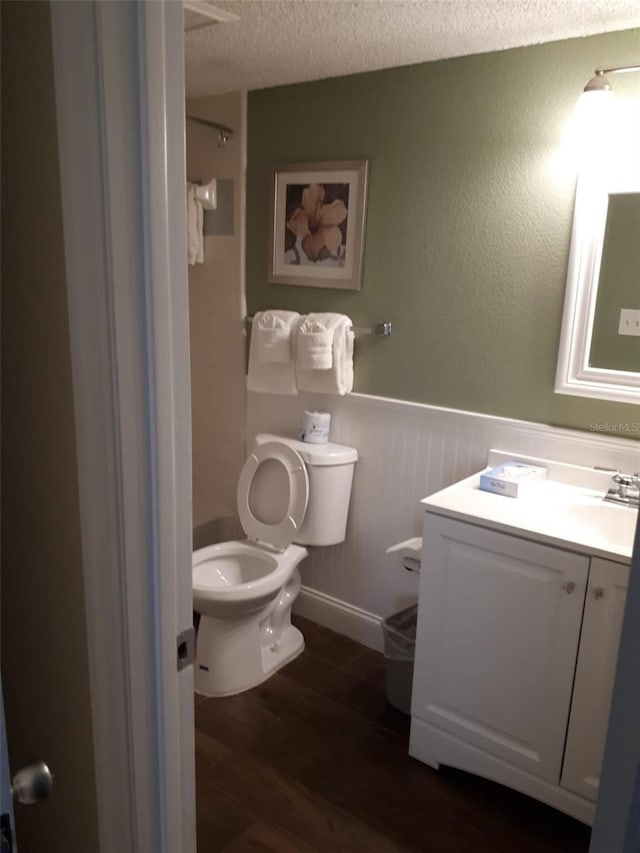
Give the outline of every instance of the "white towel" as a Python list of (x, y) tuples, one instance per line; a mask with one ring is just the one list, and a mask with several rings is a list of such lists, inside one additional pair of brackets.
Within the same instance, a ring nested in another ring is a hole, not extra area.
[(187, 241), (188, 261), (189, 265), (194, 265), (197, 263), (203, 263), (204, 258), (203, 209), (201, 201), (196, 196), (194, 184), (188, 182), (186, 193), (187, 219)]
[(334, 332), (343, 315), (330, 313), (313, 313), (304, 317), (298, 327), (297, 344), (297, 366), (302, 370), (327, 370), (333, 367), (333, 350)]
[[(296, 353), (296, 378), (298, 390), (319, 393), (344, 395), (352, 391), (353, 385), (353, 353), (354, 335), (350, 318), (344, 315), (315, 314), (303, 319), (322, 317), (332, 317), (331, 326), (333, 330), (332, 355), (332, 366), (327, 369), (307, 369), (302, 366), (300, 359)], [(300, 341), (301, 335), (297, 335), (296, 350)], [(304, 320), (297, 325), (299, 332)]]
[(287, 363), (292, 361), (292, 339), (299, 316), (296, 312), (276, 310), (269, 310), (261, 312), (252, 326), (252, 336), (251, 345), (257, 347), (257, 354), (260, 362), (267, 363)]
[(280, 311), (276, 312), (259, 312), (255, 314), (252, 325), (252, 329), (247, 384), (248, 390), (256, 392), (289, 395), (297, 395), (295, 368), (295, 335), (291, 335), (291, 355), (288, 362), (268, 361), (261, 360), (260, 355), (262, 348), (259, 334), (255, 334), (260, 326), (262, 319), (266, 313), (277, 313), (278, 317), (290, 325), (292, 329), (297, 328), (299, 316), (296, 312)]

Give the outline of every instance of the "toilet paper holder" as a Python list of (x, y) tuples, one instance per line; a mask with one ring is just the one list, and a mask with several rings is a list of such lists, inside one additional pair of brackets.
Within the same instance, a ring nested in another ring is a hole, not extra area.
[(409, 552), (402, 555), (401, 564), (408, 571), (419, 574), (421, 569), (421, 556), (423, 542), (422, 537), (415, 537), (390, 546), (386, 549), (386, 553), (390, 554), (404, 551)]

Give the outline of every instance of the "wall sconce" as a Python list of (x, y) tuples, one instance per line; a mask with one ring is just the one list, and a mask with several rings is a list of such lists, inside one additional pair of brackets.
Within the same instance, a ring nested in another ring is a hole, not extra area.
[(611, 85), (606, 76), (608, 74), (633, 72), (634, 71), (640, 71), (640, 65), (632, 65), (628, 66), (623, 66), (608, 68), (597, 68), (594, 72), (594, 77), (589, 80), (584, 89), (584, 93), (599, 93), (611, 91)]
[(607, 75), (640, 71), (640, 65), (632, 65), (607, 68), (596, 68), (593, 76), (586, 85), (578, 101), (577, 109), (590, 117), (592, 128), (596, 121), (606, 122), (612, 110), (613, 95), (612, 88)]
[(566, 134), (565, 145), (570, 152), (578, 174), (585, 172), (608, 174), (617, 169), (627, 168), (630, 157), (629, 148), (636, 144), (637, 131), (634, 117), (625, 103), (614, 98), (609, 75), (640, 71), (640, 64), (634, 65), (595, 69), (594, 75), (587, 83), (576, 104), (575, 110)]

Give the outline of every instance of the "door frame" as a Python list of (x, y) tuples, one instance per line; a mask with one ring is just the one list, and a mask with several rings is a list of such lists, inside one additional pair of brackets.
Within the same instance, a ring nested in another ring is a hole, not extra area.
[(71, 349), (100, 845), (100, 851), (190, 853), (195, 850), (193, 667), (176, 672), (176, 636), (192, 624), (191, 577), (191, 438), (188, 312), (185, 221), (184, 69), (182, 4), (177, 2), (91, 3), (51, 3), (52, 30)]
[[(193, 675), (190, 667), (176, 674), (175, 638), (191, 619), (191, 521), (191, 445), (188, 310), (185, 227), (184, 76), (182, 5), (179, 1), (110, 3), (90, 0), (82, 3), (51, 3), (51, 10), (80, 500), (100, 842), (101, 852), (190, 853), (195, 850)], [(630, 806), (632, 774), (617, 787), (613, 770), (624, 751), (619, 737), (608, 739), (592, 850), (603, 850)], [(640, 600), (640, 543), (637, 537), (609, 732), (624, 733), (622, 700), (625, 688), (639, 696), (630, 653), (639, 630), (628, 618)], [(626, 761), (630, 769), (637, 749)], [(617, 796), (617, 811), (608, 803)]]

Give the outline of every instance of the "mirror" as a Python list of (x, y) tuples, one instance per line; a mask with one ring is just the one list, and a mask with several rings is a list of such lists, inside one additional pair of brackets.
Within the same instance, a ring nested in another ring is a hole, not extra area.
[(580, 178), (577, 189), (555, 392), (628, 403), (640, 403), (640, 327), (635, 324), (640, 321), (640, 180), (627, 178), (623, 185), (607, 186), (604, 179)]

